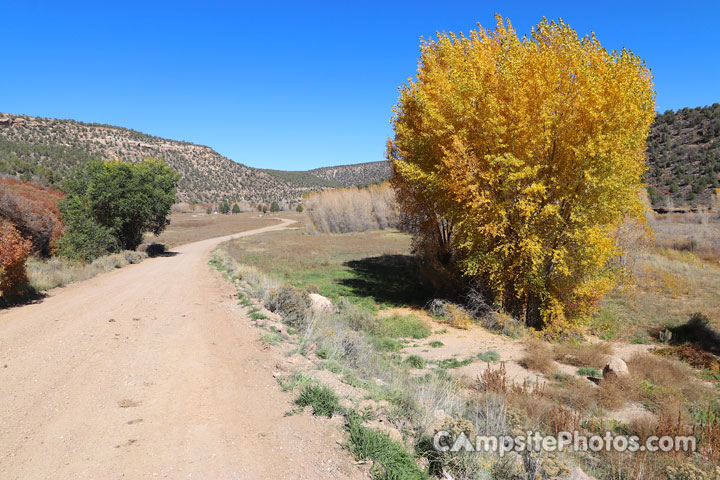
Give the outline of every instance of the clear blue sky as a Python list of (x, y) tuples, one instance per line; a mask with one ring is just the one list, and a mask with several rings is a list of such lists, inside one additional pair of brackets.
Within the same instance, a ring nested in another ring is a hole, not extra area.
[(120, 125), (160, 136), (206, 144), (236, 161), (257, 167), (295, 170), (383, 159), (384, 142), (390, 134), (391, 109), (397, 98), (397, 87), (415, 72), (420, 38), (442, 30), (467, 32), (479, 22), (488, 28), (494, 26), (494, 12), (507, 16), (522, 35), (542, 17), (563, 18), (581, 34), (594, 30), (601, 43), (609, 49), (627, 46), (647, 61), (655, 76), (659, 111), (720, 102), (720, 3), (716, 1), (586, 2), (383, 1), (211, 2), (104, 1), (43, 3), (30, 0), (14, 2), (0, 0), (0, 19), (2, 72), (0, 76), (0, 111)]

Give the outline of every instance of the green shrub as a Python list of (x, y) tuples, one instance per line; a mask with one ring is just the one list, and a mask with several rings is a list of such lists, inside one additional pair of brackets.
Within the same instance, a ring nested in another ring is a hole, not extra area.
[(492, 350), (488, 350), (488, 351), (483, 353), (479, 353), (476, 358), (485, 362), (490, 363), (499, 360), (500, 356), (498, 353)]
[(284, 341), (284, 338), (279, 333), (275, 332), (271, 332), (261, 335), (260, 339), (263, 344), (266, 345), (274, 346)]
[(601, 378), (603, 376), (601, 371), (599, 369), (590, 367), (582, 367), (577, 370), (577, 375), (581, 376), (597, 378)]
[(329, 348), (321, 346), (316, 350), (316, 354), (318, 358), (323, 359), (325, 360), (330, 358), (332, 352)]
[(120, 246), (111, 229), (98, 223), (92, 213), (90, 201), (83, 197), (67, 197), (61, 201), (61, 208), (66, 227), (64, 235), (58, 241), (58, 253), (62, 256), (74, 260), (89, 262), (106, 254), (119, 251)]
[(405, 362), (413, 368), (421, 369), (425, 368), (426, 364), (426, 363), (425, 359), (420, 356), (416, 355), (409, 355), (405, 360)]
[(557, 372), (553, 374), (553, 378), (558, 381), (563, 383), (568, 382), (573, 380), (573, 378), (571, 375), (559, 372)]
[(472, 363), (474, 359), (470, 358), (460, 361), (455, 358), (447, 358), (449, 359), (444, 359), (436, 362), (437, 366), (442, 369), (453, 369), (462, 367), (468, 365)]
[(331, 417), (335, 412), (339, 410), (339, 403), (338, 398), (334, 392), (325, 385), (315, 384), (309, 384), (304, 387), (295, 403), (301, 407), (312, 406), (314, 415), (321, 416)]
[(378, 338), (374, 338), (373, 343), (374, 347), (379, 351), (388, 352), (399, 352), (402, 348), (402, 344), (398, 341), (394, 339), (386, 337), (382, 337)]
[(160, 243), (153, 242), (147, 246), (145, 251), (149, 257), (153, 257), (161, 255), (166, 252), (166, 248), (164, 244)]
[(431, 341), (430, 343), (429, 341), (429, 346), (433, 348), (438, 348), (444, 346), (444, 343), (440, 341)]

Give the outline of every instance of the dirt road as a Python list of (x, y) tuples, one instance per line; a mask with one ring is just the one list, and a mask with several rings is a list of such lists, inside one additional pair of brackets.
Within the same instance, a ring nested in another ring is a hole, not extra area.
[[(177, 255), (152, 259), (50, 292), (48, 297), (37, 303), (0, 312), (0, 469), (1, 479), (95, 479), (178, 478), (209, 479), (354, 478), (359, 476), (347, 452), (338, 445), (342, 437), (335, 426), (307, 415), (283, 416), (290, 408), (291, 394), (283, 393), (271, 375), (279, 354), (264, 350), (257, 341), (258, 332), (238, 310), (232, 286), (208, 266), (210, 250), (228, 236), (185, 245), (174, 249)], [(279, 224), (231, 236), (244, 236), (287, 227), (287, 219)]]

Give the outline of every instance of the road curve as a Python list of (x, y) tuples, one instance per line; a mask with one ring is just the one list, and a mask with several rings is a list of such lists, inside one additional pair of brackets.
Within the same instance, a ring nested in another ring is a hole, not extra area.
[(238, 310), (231, 285), (208, 266), (209, 253), (215, 245), (233, 238), (286, 228), (293, 220), (282, 220), (280, 224), (176, 247), (174, 256), (155, 258), (52, 291), (40, 303), (0, 311), (0, 479), (58, 479), (171, 478), (216, 479), (291, 478), (357, 478), (347, 453), (337, 445), (337, 427), (306, 415), (284, 416), (289, 407), (290, 394), (282, 393), (272, 375), (276, 353), (264, 350), (257, 341), (258, 332)]

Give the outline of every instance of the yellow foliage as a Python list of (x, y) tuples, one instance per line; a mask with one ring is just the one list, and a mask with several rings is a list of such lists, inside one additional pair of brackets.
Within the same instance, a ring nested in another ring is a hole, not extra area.
[(394, 120), (395, 139), (389, 141), (387, 155), (393, 166), (393, 184), (402, 207), (410, 216), (419, 216), (420, 240), (451, 251), (466, 275), (482, 280), (498, 305), (532, 325), (573, 322), (584, 316), (616, 281), (609, 260), (619, 253), (613, 234), (624, 219), (643, 213), (639, 193), (646, 166), (644, 152), (655, 105), (652, 77), (644, 63), (629, 51), (607, 52), (593, 36), (581, 38), (564, 22), (541, 21), (527, 37), (519, 38), (509, 22), (499, 17), (495, 31), (480, 28), (468, 35), (440, 34), (437, 40), (423, 40), (417, 76), (401, 88)]

